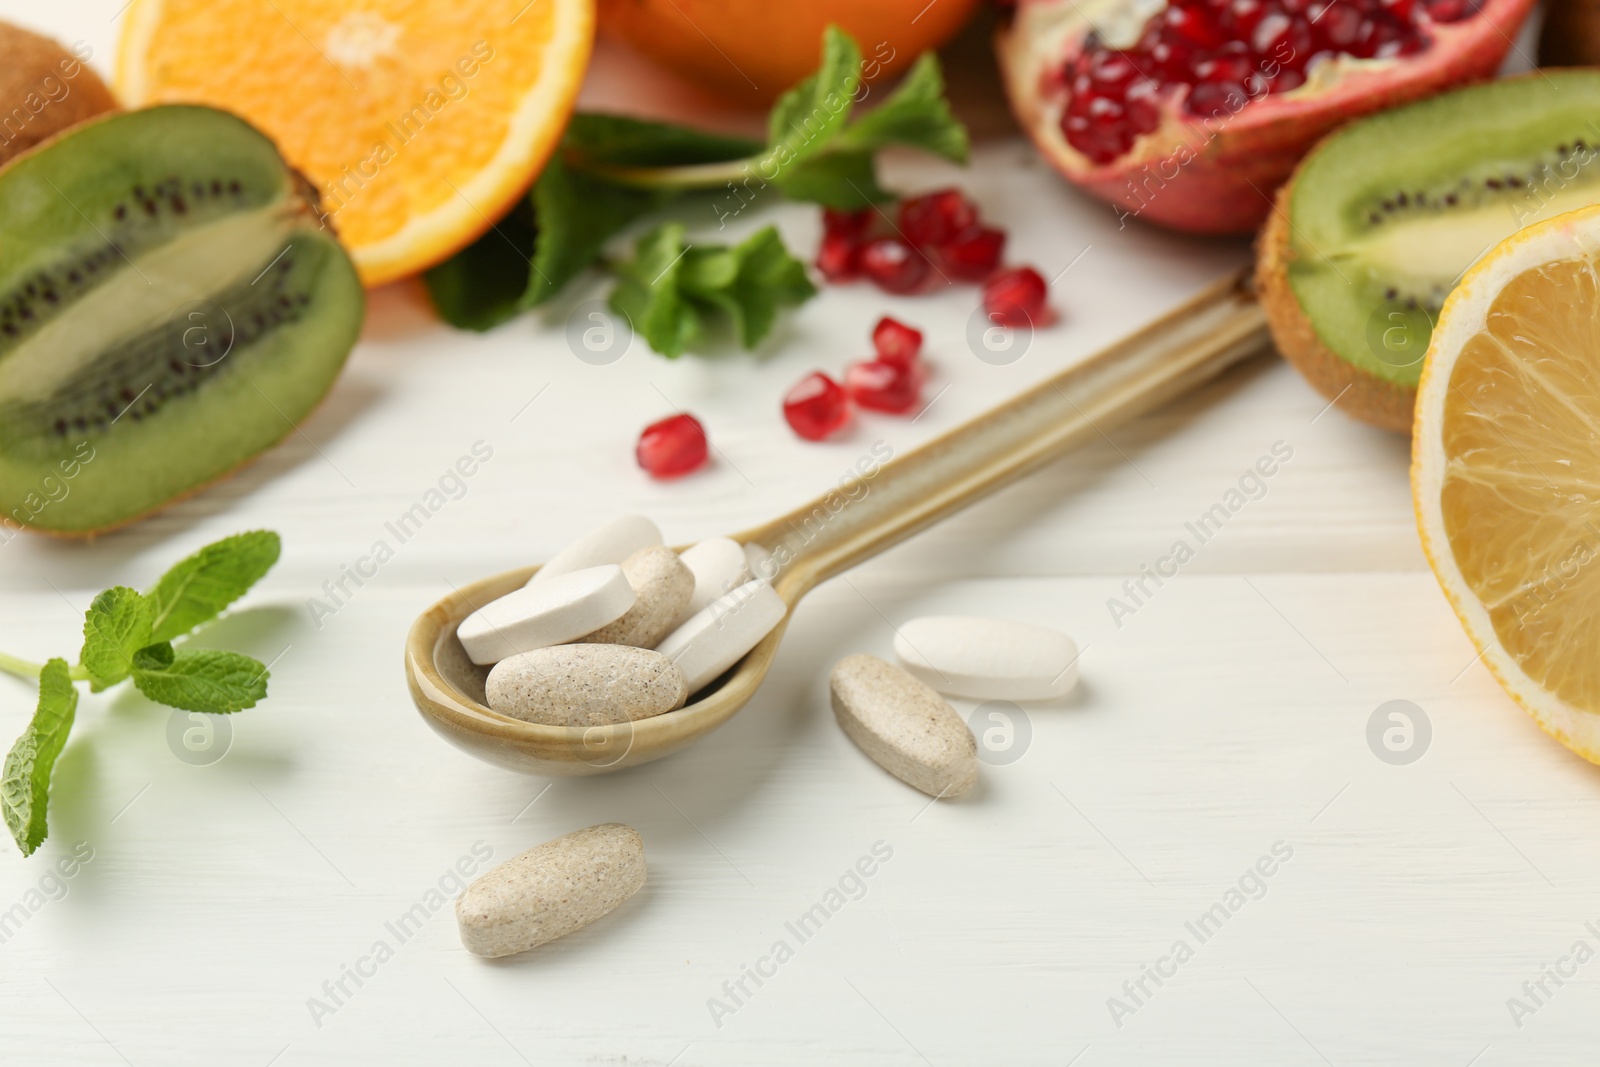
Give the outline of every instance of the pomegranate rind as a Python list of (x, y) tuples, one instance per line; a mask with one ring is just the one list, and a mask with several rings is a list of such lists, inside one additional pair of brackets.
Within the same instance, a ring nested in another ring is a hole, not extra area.
[(997, 33), (997, 51), (1006, 92), (1017, 120), (1051, 164), (1074, 184), (1112, 204), (1123, 224), (1135, 218), (1196, 234), (1253, 233), (1271, 213), (1274, 194), (1306, 151), (1320, 138), (1346, 121), (1493, 75), (1513, 45), (1517, 31), (1533, 7), (1533, 0), (1486, 0), (1477, 14), (1460, 22), (1430, 25), (1431, 45), (1422, 52), (1399, 59), (1343, 60), (1293, 93), (1267, 95), (1222, 118), (1183, 116), (1176, 101), (1167, 103), (1160, 128), (1140, 138), (1124, 157), (1098, 166), (1067, 143), (1059, 125), (1068, 96), (1059, 86), (1059, 72), (1101, 15), (1132, 0), (1114, 0), (1088, 7), (1073, 0), (1019, 0), (1011, 22)]

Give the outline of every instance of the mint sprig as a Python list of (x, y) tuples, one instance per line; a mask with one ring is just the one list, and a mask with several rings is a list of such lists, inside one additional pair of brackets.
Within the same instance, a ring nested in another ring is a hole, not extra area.
[(704, 335), (707, 321), (728, 319), (746, 348), (753, 347), (771, 330), (780, 307), (798, 304), (816, 294), (802, 263), (788, 253), (775, 229), (768, 226), (737, 246), (686, 245), (683, 225), (666, 222), (639, 239), (634, 260), (618, 266), (619, 283), (611, 299), (612, 307), (626, 315), (655, 351), (673, 358)]
[(266, 696), (269, 672), (252, 657), (228, 651), (175, 647), (172, 643), (220, 614), (260, 579), (278, 559), (282, 543), (276, 533), (256, 530), (212, 543), (174, 566), (146, 594), (120, 585), (96, 595), (84, 617), (84, 641), (77, 668), (58, 657), (40, 665), (0, 653), (0, 670), (39, 682), (39, 703), (33, 719), (7, 755), (0, 776), (0, 803), (8, 829), (25, 856), (33, 853), (47, 836), (46, 812), (52, 771), (73, 724), (79, 695), (74, 683), (87, 680), (95, 693), (131, 678), (142, 694), (158, 703), (195, 712), (225, 714), (252, 707)]
[[(686, 127), (602, 114), (575, 114), (554, 157), (546, 166), (528, 198), (474, 244), (428, 272), (425, 278), (435, 305), (444, 320), (464, 329), (486, 330), (550, 299), (577, 275), (597, 262), (606, 243), (637, 220), (698, 196), (705, 219), (723, 222), (771, 190), (786, 198), (852, 211), (890, 198), (876, 179), (875, 153), (891, 145), (904, 145), (964, 163), (969, 149), (967, 133), (948, 107), (938, 60), (923, 54), (892, 93), (857, 119), (851, 117), (861, 92), (861, 52), (849, 35), (832, 26), (825, 33), (819, 70), (775, 103), (765, 143)], [(635, 325), (656, 348), (651, 330)]]

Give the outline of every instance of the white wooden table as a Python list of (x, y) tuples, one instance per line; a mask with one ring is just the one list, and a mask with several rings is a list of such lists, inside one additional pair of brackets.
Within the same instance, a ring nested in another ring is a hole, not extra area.
[[(1011, 232), (1016, 257), (1045, 269), (1064, 320), (1011, 366), (980, 363), (962, 340), (975, 293), (897, 300), (860, 287), (830, 291), (792, 317), (762, 353), (664, 361), (637, 344), (607, 367), (574, 359), (563, 334), (567, 310), (603, 291), (587, 282), (550, 312), (478, 337), (443, 328), (411, 285), (378, 292), (349, 371), (303, 431), (232, 480), (129, 531), (85, 546), (22, 537), (0, 549), (0, 648), (34, 658), (75, 652), (83, 604), (104, 585), (149, 583), (168, 562), (218, 536), (263, 525), (283, 532), (284, 560), (243, 606), (203, 637), (275, 662), (270, 698), (193, 754), (165, 712), (131, 692), (86, 698), (56, 777), (50, 840), (32, 860), (0, 854), (0, 1059), (9, 1064), (1081, 1064), (1508, 1064), (1592, 1059), (1600, 966), (1576, 963), (1600, 948), (1600, 856), (1592, 819), (1600, 774), (1541, 735), (1479, 666), (1416, 549), (1402, 441), (1345, 420), (1280, 363), (1256, 362), (822, 588), (802, 605), (764, 690), (735, 720), (695, 748), (650, 766), (596, 779), (534, 780), (476, 762), (434, 736), (410, 705), (399, 664), (410, 619), (455, 583), (546, 557), (576, 533), (625, 510), (656, 515), (671, 542), (736, 530), (821, 492), (878, 439), (905, 451), (1134, 327), (1246, 257), (1246, 249), (1115, 228), (1111, 214), (1067, 191), (1021, 144), (989, 148), (961, 180)], [(934, 805), (869, 762), (838, 730), (827, 707), (825, 672), (850, 651), (888, 652), (895, 622), (930, 611), (988, 613), (1061, 626), (1084, 646), (1081, 689), (1063, 705), (1027, 708), (1028, 743), (985, 767), (976, 796)], [(473, 871), (569, 830), (614, 819), (639, 828), (651, 877), (641, 895), (592, 928), (520, 958), (486, 963), (460, 948), (450, 907), (457, 861)], [(803, 373), (861, 356), (870, 324), (885, 308), (929, 329), (935, 403), (916, 421), (874, 416), (822, 446), (798, 441), (779, 420), (778, 396)], [(308, 605), (480, 440), (494, 458), (320, 628)], [(1293, 457), (1120, 626), (1107, 606), (1255, 464), (1279, 442)], [(652, 484), (632, 464), (635, 431), (678, 404), (701, 416), (719, 453), (711, 469), (678, 484)], [(110, 4), (11, 5), (8, 14), (111, 55)], [(1414, 702), (1432, 727), (1420, 760), (1381, 760), (1367, 739), (1374, 710), (1391, 699)], [(0, 732), (8, 745), (32, 709), (25, 686), (0, 678)], [(815, 241), (815, 212), (791, 205), (760, 212), (801, 249)], [(913, 190), (955, 177), (953, 169), (896, 161), (890, 182)], [(788, 926), (821, 902), (828, 917), (803, 940)], [(59, 883), (48, 872), (75, 848), (93, 858)], [(849, 872), (873, 852), (891, 855), (857, 883)]]

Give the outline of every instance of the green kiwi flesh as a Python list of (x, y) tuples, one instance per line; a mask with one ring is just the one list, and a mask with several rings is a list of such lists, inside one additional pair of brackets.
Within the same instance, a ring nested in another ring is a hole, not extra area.
[(365, 298), (351, 262), (318, 213), (315, 194), (260, 132), (228, 112), (174, 104), (109, 116), (70, 130), (0, 169), (0, 521), (64, 535), (98, 532), (131, 521), (224, 475), (287, 435), (329, 390), (360, 332)]
[(1438, 310), (1458, 278), (1478, 257), (1517, 230), (1536, 221), (1600, 201), (1600, 71), (1548, 71), (1466, 88), (1363, 119), (1326, 138), (1302, 164), (1287, 195), (1286, 279), (1320, 345), (1359, 371), (1403, 389), (1415, 388)]

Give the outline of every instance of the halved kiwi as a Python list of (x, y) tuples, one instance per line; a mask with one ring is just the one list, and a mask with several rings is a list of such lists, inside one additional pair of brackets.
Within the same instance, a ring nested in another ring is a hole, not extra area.
[(1279, 348), (1322, 394), (1356, 417), (1392, 430), (1408, 433), (1423, 359), (1438, 310), (1465, 268), (1523, 225), (1600, 200), (1600, 71), (1546, 71), (1457, 90), (1352, 123), (1321, 141), (1278, 194), (1277, 207), (1258, 241), (1257, 287)]
[(92, 533), (124, 524), (216, 479), (286, 436), (327, 392), (359, 334), (364, 296), (349, 259), (319, 215), (315, 193), (282, 159), (272, 141), (239, 118), (213, 108), (171, 105), (117, 114), (73, 128), (0, 169), (0, 521), (66, 535)]

